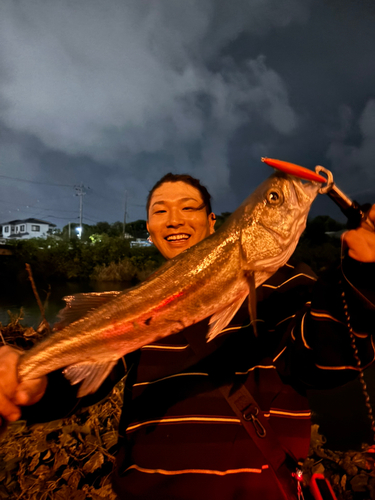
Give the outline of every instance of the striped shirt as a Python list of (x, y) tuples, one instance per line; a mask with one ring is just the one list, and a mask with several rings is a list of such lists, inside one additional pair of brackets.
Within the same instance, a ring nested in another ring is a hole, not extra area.
[[(303, 265), (294, 267), (287, 264), (257, 290), (258, 305), (257, 338), (250, 327), (246, 301), (231, 322), (212, 343), (210, 355), (200, 359), (185, 338), (191, 335), (204, 339), (208, 329), (208, 319), (141, 349), (137, 378), (133, 386), (130, 408), (123, 407), (125, 416), (120, 430), (122, 451), (118, 458), (119, 465), (113, 482), (120, 499), (206, 499), (285, 498), (272, 468), (245, 430), (210, 375), (218, 369), (227, 380), (242, 382), (258, 403), (284, 449), (297, 459), (304, 459), (308, 451), (310, 439), (310, 410), (302, 388), (317, 386), (332, 386), (345, 382), (356, 375), (357, 370), (342, 309), (342, 301), (336, 280), (333, 287), (315, 284), (316, 278), (308, 267)], [(372, 362), (374, 354), (371, 334), (363, 333), (358, 335), (359, 349), (365, 365)]]

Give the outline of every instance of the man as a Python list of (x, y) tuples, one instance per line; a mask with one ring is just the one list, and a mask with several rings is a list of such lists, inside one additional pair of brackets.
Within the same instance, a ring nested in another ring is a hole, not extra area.
[[(336, 385), (351, 379), (359, 372), (351, 350), (351, 334), (345, 322), (344, 305), (353, 308), (352, 327), (358, 327), (362, 369), (372, 361), (374, 352), (368, 330), (374, 314), (338, 272), (328, 285), (315, 285), (315, 278), (308, 269), (286, 266), (258, 290), (259, 301), (258, 316), (261, 321), (257, 339), (248, 323), (247, 306), (241, 308), (228, 327), (211, 343), (209, 353), (197, 347), (207, 331), (207, 319), (179, 333), (142, 348), (139, 352), (126, 357), (129, 372), (125, 394), (124, 409), (119, 430), (120, 438), (116, 472), (113, 479), (118, 498), (135, 499), (199, 499), (292, 498), (296, 496), (296, 486), (291, 478), (295, 461), (304, 458), (308, 449), (310, 430), (309, 409), (303, 391), (306, 386)], [(154, 243), (167, 260), (205, 238), (213, 231), (215, 218), (211, 211), (209, 195), (200, 183), (191, 177), (168, 174), (153, 187), (148, 198), (148, 229)], [(32, 422), (38, 412), (45, 421), (49, 416), (50, 387), (55, 383), (52, 375), (48, 384), (46, 379), (18, 384), (16, 376), (17, 353), (5, 347), (0, 350), (0, 414), (10, 420), (19, 418), (21, 405), (35, 403), (48, 390), (39, 403), (24, 413)], [(247, 388), (265, 415), (252, 418), (261, 433), (264, 419), (268, 422), (276, 439), (274, 454), (286, 453), (284, 461), (276, 468), (272, 460), (248, 433), (221, 390), (228, 383)], [(361, 281), (362, 289), (373, 290), (373, 282), (366, 282), (375, 261), (375, 234), (363, 227), (346, 233), (345, 240), (349, 255), (345, 269), (350, 280)], [(72, 397), (61, 406), (68, 411), (75, 403)], [(315, 292), (312, 306), (306, 304), (311, 298), (311, 287)], [(341, 302), (341, 286), (344, 291), (346, 303)], [(375, 221), (374, 206), (369, 216)], [(320, 301), (318, 314), (313, 304)]]

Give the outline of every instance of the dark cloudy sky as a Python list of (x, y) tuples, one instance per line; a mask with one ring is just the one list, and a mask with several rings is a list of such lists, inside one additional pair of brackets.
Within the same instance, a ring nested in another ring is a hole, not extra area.
[[(43, 218), (60, 226), (78, 220), (79, 202), (74, 186), (82, 183), (85, 188), (84, 205), (84, 223), (123, 220), (126, 190), (129, 220), (145, 218), (144, 203), (149, 189), (165, 172), (189, 173), (202, 179), (213, 194), (215, 212), (232, 211), (271, 171), (259, 161), (261, 156), (283, 159), (312, 168), (319, 163), (333, 171), (337, 185), (360, 201), (375, 201), (375, 4), (372, 0), (0, 0), (0, 221), (31, 217)], [(321, 196), (315, 203), (313, 214), (328, 213), (339, 220), (340, 214), (330, 201)]]

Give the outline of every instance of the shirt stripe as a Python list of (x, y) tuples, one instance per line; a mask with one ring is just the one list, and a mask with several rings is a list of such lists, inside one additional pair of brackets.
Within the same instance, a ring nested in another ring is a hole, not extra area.
[(343, 322), (330, 315), (326, 313), (316, 311), (312, 310), (310, 314), (314, 317), (321, 318), (329, 319), (335, 322), (342, 324), (344, 324)]
[(302, 317), (300, 329), (301, 329), (301, 336), (303, 343), (307, 349), (312, 350), (312, 349), (307, 343), (306, 338), (305, 340), (304, 330), (304, 326), (306, 314), (306, 312), (303, 317)]
[(288, 320), (292, 320), (290, 319), (295, 318), (296, 315), (294, 314), (285, 318), (280, 321), (275, 325), (276, 327), (280, 325), (284, 322)]
[(131, 469), (134, 469), (140, 472), (148, 474), (158, 474), (171, 476), (175, 475), (188, 474), (203, 474), (212, 475), (223, 476), (231, 474), (248, 473), (255, 473), (260, 474), (264, 470), (269, 468), (269, 465), (264, 465), (260, 468), (248, 468), (230, 469), (222, 471), (218, 470), (202, 469), (188, 469), (176, 470), (154, 469), (144, 468), (134, 464), (127, 468), (125, 472)]
[[(178, 346), (174, 345), (162, 344), (158, 344), (154, 343), (156, 344), (148, 344), (141, 347), (141, 350), (165, 350), (176, 351), (180, 350), (181, 351), (187, 349), (189, 346), (189, 344)], [(226, 328), (222, 330), (216, 335), (217, 337), (226, 332), (238, 330), (242, 329), (247, 328), (251, 325), (250, 321), (248, 324), (240, 326), (234, 326)]]
[(303, 273), (301, 273), (293, 276), (287, 280), (282, 283), (278, 285), (263, 284), (260, 286), (266, 287), (264, 288), (278, 289), (285, 285), (287, 283), (301, 276), (305, 277), (311, 280), (316, 281), (316, 278), (313, 277)]
[(282, 354), (286, 349), (287, 347), (286, 345), (281, 352), (273, 359), (273, 362), (275, 362)]
[(270, 409), (270, 414), (276, 416), (282, 416), (300, 418), (310, 418), (311, 414), (311, 411), (307, 410), (303, 411), (292, 411), (290, 410), (288, 411), (276, 409)]
[(180, 346), (171, 345), (163, 344), (153, 344), (149, 345), (145, 345), (140, 349), (143, 350), (170, 350), (174, 351), (179, 350), (184, 350), (188, 348), (189, 346), (188, 344)]
[(129, 432), (144, 426), (159, 424), (180, 423), (195, 423), (193, 422), (201, 423), (205, 423), (209, 422), (220, 423), (239, 424), (241, 423), (240, 419), (236, 418), (226, 417), (200, 417), (181, 417), (167, 418), (147, 421), (135, 424), (127, 428), (127, 432)]
[(177, 377), (192, 376), (204, 376), (208, 377), (209, 375), (208, 373), (200, 372), (190, 372), (186, 373), (179, 373), (168, 376), (152, 381), (148, 381), (136, 383), (132, 386), (135, 387), (144, 386), (153, 384), (170, 379)]
[(245, 375), (254, 370), (257, 368), (264, 369), (275, 369), (277, 368), (273, 365), (256, 365), (246, 370), (248, 371), (242, 372), (235, 372), (236, 375)]

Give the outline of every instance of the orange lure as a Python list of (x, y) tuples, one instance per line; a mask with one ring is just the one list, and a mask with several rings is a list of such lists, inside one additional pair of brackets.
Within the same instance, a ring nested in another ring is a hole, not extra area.
[(306, 168), (295, 164), (284, 161), (262, 157), (261, 161), (277, 169), (286, 173), (302, 179), (325, 183), (328, 181), (324, 177)]

